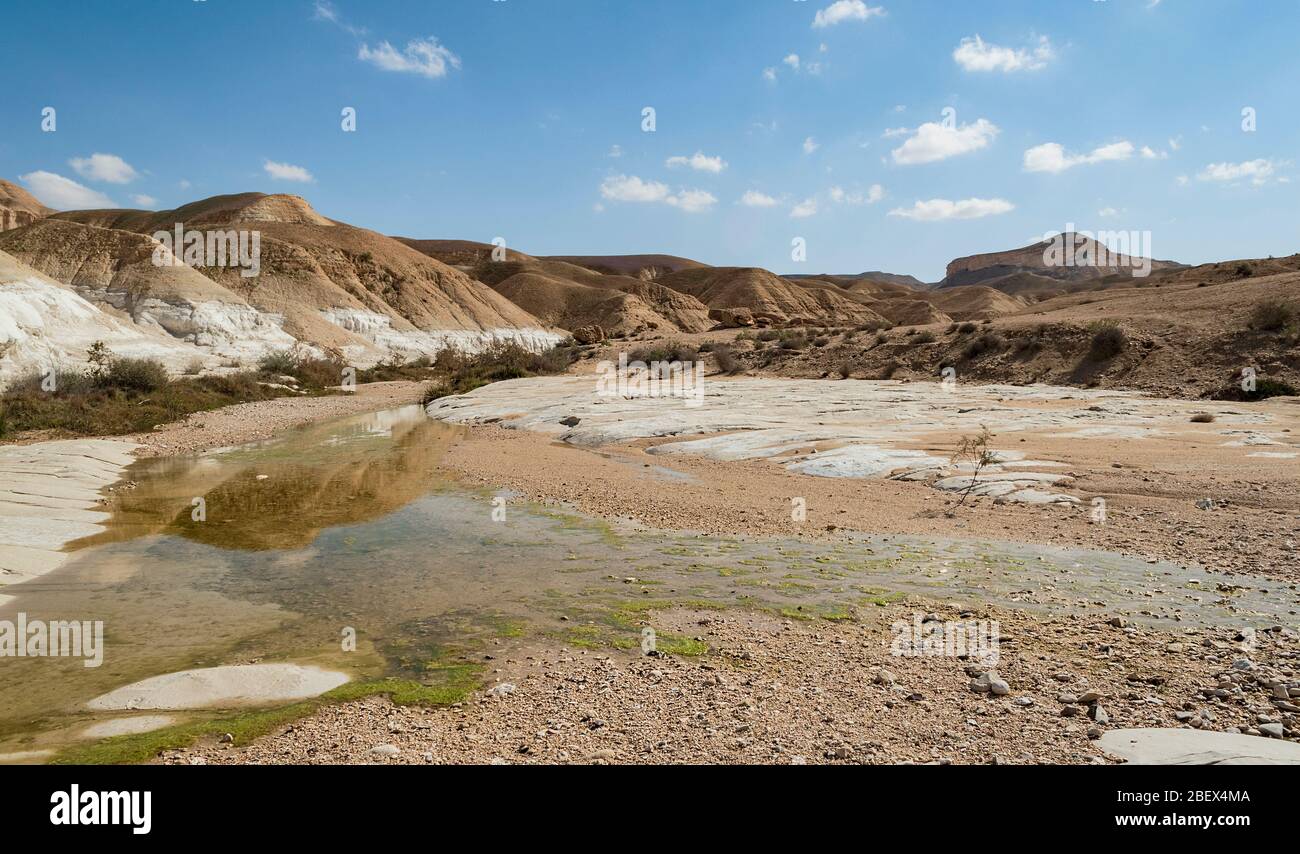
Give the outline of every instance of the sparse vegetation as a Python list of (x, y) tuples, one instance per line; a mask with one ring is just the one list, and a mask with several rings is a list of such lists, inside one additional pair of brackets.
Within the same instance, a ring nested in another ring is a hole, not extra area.
[[(442, 351), (434, 361), (435, 370), (443, 371), (444, 375), (426, 388), (422, 398), (424, 404), (449, 395), (464, 394), (494, 382), (531, 376), (563, 373), (572, 362), (576, 354), (576, 349), (560, 345), (540, 354), (529, 351), (517, 344), (511, 342), (496, 345), (478, 354), (468, 355), (457, 352), (444, 356)], [(651, 351), (638, 351), (628, 357), (635, 361)], [(642, 361), (666, 361), (661, 357)], [(691, 357), (698, 357), (694, 350), (690, 350)]]
[(978, 358), (989, 353), (999, 352), (1006, 347), (1006, 340), (1000, 335), (990, 331), (985, 331), (969, 342), (964, 351), (965, 358), (970, 359)]
[(175, 421), (193, 412), (209, 410), (236, 403), (274, 398), (286, 393), (259, 382), (259, 375), (249, 372), (168, 379), (162, 364), (149, 360), (110, 358), (102, 363), (93, 363), (91, 372), (56, 372), (51, 389), (44, 376), (35, 373), (18, 379), (0, 395), (0, 437), (35, 431), (50, 431), (57, 435), (119, 435), (149, 431), (156, 425)]
[(1116, 323), (1112, 321), (1099, 321), (1094, 323), (1089, 327), (1092, 333), (1089, 356), (1093, 361), (1105, 361), (1113, 358), (1125, 350), (1128, 344), (1127, 336), (1123, 329)]
[(935, 333), (929, 330), (924, 330), (915, 335), (912, 340), (912, 343), (917, 344), (926, 344), (934, 342), (937, 339)]
[(1249, 325), (1251, 329), (1258, 331), (1275, 332), (1284, 330), (1295, 322), (1297, 317), (1297, 311), (1294, 305), (1280, 299), (1265, 299), (1256, 303), (1251, 311)]
[(648, 365), (653, 362), (661, 362), (665, 363), (678, 362), (685, 363), (699, 361), (699, 351), (695, 347), (676, 341), (662, 343), (652, 347), (640, 348), (630, 352), (628, 357), (629, 361), (640, 361)]
[(1191, 423), (1213, 423), (1215, 420), (1215, 415), (1207, 412), (1199, 412), (1192, 415), (1190, 419)]
[(1287, 382), (1265, 377), (1255, 379), (1253, 388), (1249, 390), (1243, 389), (1240, 382), (1233, 382), (1212, 395), (1212, 399), (1247, 402), (1257, 401), (1279, 396), (1295, 396), (1300, 393), (1294, 386)]
[(722, 344), (718, 344), (712, 350), (712, 354), (719, 371), (725, 374), (734, 374), (740, 371), (742, 366), (731, 347)]
[(845, 360), (839, 364), (837, 371), (842, 379), (847, 379), (851, 378), (855, 368), (854, 364), (850, 360)]
[(980, 473), (988, 466), (996, 462), (997, 456), (991, 447), (993, 435), (986, 426), (981, 426), (981, 432), (973, 437), (964, 435), (950, 460), (954, 464), (967, 464), (971, 470), (970, 481), (961, 493), (957, 506), (962, 506), (976, 487)]

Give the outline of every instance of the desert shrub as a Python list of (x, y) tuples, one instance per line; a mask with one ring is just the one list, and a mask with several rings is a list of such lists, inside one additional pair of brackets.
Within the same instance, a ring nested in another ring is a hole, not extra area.
[(153, 366), (124, 365), (119, 373), (114, 373), (111, 366), (101, 374), (69, 372), (56, 374), (54, 391), (43, 390), (40, 375), (23, 377), (9, 386), (0, 397), (0, 410), (9, 434), (40, 430), (66, 435), (118, 435), (148, 431), (157, 425), (172, 422), (193, 412), (209, 410), (236, 403), (273, 398), (283, 393), (258, 382), (257, 375), (249, 372), (181, 378), (157, 385), (158, 373)]
[(781, 349), (786, 350), (796, 351), (805, 349), (808, 345), (808, 340), (801, 336), (796, 337), (787, 337), (782, 339), (779, 345)]
[(952, 323), (945, 329), (946, 334), (953, 334), (957, 332), (959, 327), (957, 323)]
[(629, 361), (639, 361), (649, 364), (653, 362), (696, 362), (699, 358), (699, 351), (695, 348), (681, 342), (669, 341), (651, 347), (639, 348), (629, 353)]
[(1098, 321), (1089, 327), (1092, 333), (1089, 355), (1092, 360), (1101, 361), (1113, 358), (1121, 353), (1128, 346), (1128, 340), (1125, 332), (1118, 324), (1112, 321)]
[(149, 359), (114, 357), (108, 364), (107, 368), (96, 375), (95, 380), (99, 387), (142, 392), (153, 392), (167, 385), (169, 377), (165, 366), (157, 360)]
[(851, 378), (855, 368), (854, 364), (850, 360), (845, 360), (838, 365), (837, 370), (838, 374), (844, 379)]
[(203, 364), (202, 360), (197, 358), (191, 360), (186, 366), (184, 373), (189, 376), (194, 376), (200, 374), (203, 368)]
[(701, 353), (708, 353), (712, 351), (715, 346), (714, 342), (702, 342), (698, 347), (698, 351)]
[(737, 372), (742, 368), (741, 364), (730, 347), (725, 345), (718, 345), (713, 350), (712, 354), (719, 370), (726, 374), (733, 374)]
[(812, 340), (812, 345), (817, 348), (825, 347), (831, 340), (825, 336), (818, 336)]
[(290, 375), (298, 362), (298, 356), (294, 350), (288, 349), (284, 350), (267, 352), (258, 360), (258, 368), (262, 373), (280, 375)]
[(1002, 336), (993, 332), (985, 331), (970, 341), (964, 351), (965, 358), (974, 359), (989, 353), (998, 352), (1005, 348), (1006, 342)]
[[(438, 380), (426, 387), (421, 401), (425, 404), (445, 396), (467, 393), (477, 388), (494, 382), (531, 376), (565, 372), (576, 357), (577, 348), (559, 345), (541, 353), (534, 353), (513, 342), (495, 344), (477, 355), (460, 354), (454, 361), (448, 359), (448, 364), (454, 364), (454, 368)], [(635, 361), (636, 353), (628, 357)]]
[(767, 342), (777, 340), (782, 336), (778, 330), (770, 329), (764, 329), (757, 333), (757, 340)]
[(962, 335), (973, 333), (977, 328), (976, 324), (972, 322), (963, 322), (957, 328), (957, 332)]
[(1238, 264), (1234, 270), (1234, 274), (1239, 278), (1244, 278), (1249, 277), (1253, 274), (1253, 270), (1249, 264), (1243, 262)]
[(875, 344), (878, 346), (888, 342), (889, 338), (887, 332), (882, 331), (877, 334), (875, 340)]
[(1278, 396), (1293, 396), (1300, 394), (1294, 386), (1287, 382), (1266, 377), (1256, 378), (1254, 389), (1250, 391), (1242, 390), (1240, 382), (1233, 382), (1211, 395), (1211, 399), (1248, 402), (1262, 400)]
[(1280, 331), (1291, 325), (1296, 319), (1297, 313), (1294, 305), (1279, 299), (1265, 299), (1256, 303), (1251, 311), (1249, 325), (1251, 329), (1261, 331)]
[(935, 333), (929, 330), (925, 330), (918, 333), (912, 340), (914, 344), (925, 344), (934, 342), (937, 339)]
[(878, 379), (883, 380), (890, 380), (901, 366), (897, 360), (891, 360), (883, 365), (878, 375)]
[(1190, 419), (1191, 423), (1213, 423), (1215, 420), (1215, 414), (1204, 412), (1200, 412), (1192, 415)]

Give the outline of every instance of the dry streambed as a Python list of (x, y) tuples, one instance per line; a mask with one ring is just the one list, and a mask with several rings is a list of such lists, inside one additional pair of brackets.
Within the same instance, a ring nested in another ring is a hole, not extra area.
[[(648, 452), (665, 456), (688, 454), (719, 460), (773, 460), (793, 472), (825, 477), (880, 478), (927, 482), (938, 489), (992, 497), (1000, 503), (1078, 503), (1073, 459), (1059, 451), (1063, 442), (1126, 448), (1189, 445), (1205, 458), (1207, 465), (1260, 467), (1300, 457), (1300, 407), (1279, 402), (1252, 405), (1149, 398), (1135, 393), (1046, 386), (1014, 386), (862, 381), (740, 379), (706, 382), (703, 398), (605, 396), (592, 376), (513, 380), (486, 386), (466, 395), (443, 398), (427, 406), (431, 417), (462, 424), (491, 423), (550, 434), (565, 443), (588, 448), (660, 438)], [(990, 462), (975, 475), (975, 461), (932, 451), (936, 437), (946, 437), (950, 447), (987, 429), (994, 435)], [(1034, 452), (1035, 446), (1053, 446), (1060, 459)], [(1207, 423), (1191, 422), (1195, 412), (1213, 416)]]

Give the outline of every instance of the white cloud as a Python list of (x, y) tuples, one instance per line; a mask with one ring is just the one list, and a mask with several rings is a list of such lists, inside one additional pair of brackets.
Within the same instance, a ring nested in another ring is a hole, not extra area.
[(1105, 207), (1098, 211), (1098, 216), (1104, 218), (1114, 217), (1118, 215), (1119, 211), (1112, 207)]
[(1059, 143), (1045, 143), (1026, 150), (1023, 156), (1023, 169), (1028, 172), (1039, 172), (1058, 173), (1080, 165), (1089, 165), (1103, 162), (1127, 160), (1134, 155), (1134, 146), (1129, 141), (1121, 141), (1096, 148), (1088, 154), (1069, 154)]
[(1143, 146), (1140, 151), (1141, 156), (1145, 159), (1168, 159), (1168, 152), (1162, 151), (1156, 151), (1148, 146)]
[(762, 73), (763, 78), (770, 81), (775, 81), (777, 78), (777, 69), (774, 67), (765, 67)]
[(19, 177), (43, 204), (56, 209), (65, 210), (109, 208), (116, 207), (115, 203), (106, 195), (60, 175), (44, 171), (35, 171)]
[(645, 181), (636, 176), (619, 175), (608, 178), (601, 183), (600, 192), (604, 198), (616, 201), (635, 202), (661, 202), (669, 195), (670, 191), (667, 185), (659, 182)]
[(811, 135), (804, 140), (802, 144), (803, 153), (807, 154), (811, 154), (817, 150), (820, 146)]
[(399, 53), (388, 41), (382, 41), (373, 50), (363, 42), (358, 53), (358, 59), (372, 64), (385, 71), (412, 73), (432, 79), (444, 77), (450, 69), (460, 69), (461, 61), (451, 50), (440, 44), (434, 36), (424, 39), (414, 39), (408, 42), (404, 50)]
[(272, 179), (308, 183), (314, 182), (314, 178), (308, 170), (299, 166), (266, 160), (263, 165), (264, 170)]
[(131, 195), (132, 202), (145, 208), (153, 208), (157, 205), (158, 201), (157, 199), (151, 196), (143, 194)]
[(80, 176), (89, 180), (118, 184), (126, 184), (140, 176), (135, 169), (117, 155), (100, 153), (94, 153), (88, 158), (73, 158), (68, 162)]
[(727, 167), (727, 163), (719, 156), (707, 156), (699, 151), (690, 156), (674, 156), (667, 159), (666, 164), (669, 168), (688, 167), (697, 171), (705, 171), (715, 173), (719, 173)]
[(1176, 152), (1181, 148), (1182, 142), (1182, 136), (1168, 139), (1168, 144), (1171, 150)]
[(912, 133), (912, 129), (905, 127), (898, 127), (894, 128), (887, 128), (882, 134), (882, 138), (892, 138), (900, 136), (906, 136)]
[(678, 194), (669, 196), (665, 199), (666, 203), (688, 212), (700, 212), (710, 209), (717, 201), (716, 197), (705, 191), (697, 189), (683, 189)]
[(784, 58), (782, 62), (796, 71), (798, 71), (800, 67), (800, 58), (796, 53), (791, 53)]
[(1257, 159), (1240, 163), (1210, 163), (1196, 176), (1199, 181), (1232, 182), (1247, 180), (1256, 186), (1266, 184), (1275, 174), (1278, 164), (1269, 159)]
[(861, 0), (835, 0), (837, 1), (816, 13), (812, 26), (818, 28), (834, 26), (840, 23), (853, 20), (865, 21), (874, 16), (882, 16), (886, 13), (883, 7), (871, 7)]
[(817, 214), (818, 206), (815, 198), (808, 198), (794, 206), (790, 212), (790, 216), (794, 218), (806, 218)]
[(739, 204), (749, 207), (756, 207), (763, 208), (776, 206), (778, 204), (777, 200), (773, 197), (757, 191), (750, 190), (745, 192), (739, 200)]
[(619, 144), (613, 144), (607, 154), (607, 157), (612, 158), (619, 158), (623, 156), (623, 151)]
[(829, 189), (828, 194), (833, 202), (852, 205), (873, 204), (884, 198), (884, 188), (879, 184), (872, 184), (865, 193), (858, 190), (847, 191), (838, 186), (834, 186)]
[(984, 42), (977, 33), (974, 37), (963, 38), (952, 54), (955, 61), (967, 72), (981, 72), (1000, 71), (1006, 73), (1041, 70), (1054, 58), (1054, 51), (1048, 38), (1044, 35), (1032, 49), (1024, 48), (1013, 49)]
[(892, 152), (894, 163), (909, 165), (928, 163), (986, 148), (999, 132), (998, 128), (983, 117), (974, 123), (957, 126), (943, 123), (927, 122), (918, 127), (913, 135)]
[(689, 212), (698, 212), (706, 210), (716, 203), (717, 199), (708, 192), (696, 189), (683, 189), (674, 195), (666, 184), (654, 181), (646, 181), (636, 176), (616, 175), (605, 179), (600, 186), (600, 194), (607, 200), (640, 203), (661, 203), (676, 207)]
[(898, 208), (890, 211), (888, 215), (928, 222), (961, 219), (973, 219), (1010, 212), (1016, 206), (1003, 199), (989, 199), (971, 198), (955, 201), (944, 199), (935, 199), (915, 202), (912, 208)]
[(177, 186), (181, 189), (190, 189), (191, 185), (190, 181), (183, 179), (179, 181)]

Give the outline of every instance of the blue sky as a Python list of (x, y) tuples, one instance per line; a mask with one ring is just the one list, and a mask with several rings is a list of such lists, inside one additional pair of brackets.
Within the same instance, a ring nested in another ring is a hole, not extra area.
[[(394, 235), (492, 240), (535, 254), (666, 252), (717, 264), (762, 266), (782, 272), (854, 272), (879, 268), (936, 281), (954, 256), (1019, 246), (1072, 223), (1083, 230), (1149, 230), (1153, 255), (1192, 263), (1300, 251), (1300, 112), (1298, 105), (1300, 4), (1291, 0), (1086, 0), (906, 2), (902, 0), (444, 0), (417, 2), (278, 0), (137, 0), (23, 3), (4, 0), (6, 80), (0, 107), (0, 177), (19, 180), (56, 208), (106, 200), (116, 206), (166, 208), (215, 194), (250, 191), (301, 193), (324, 215)], [(56, 108), (56, 131), (42, 132), (42, 108)], [(791, 240), (806, 240), (807, 261), (791, 261)], [(341, 129), (344, 107), (356, 108), (356, 132)], [(642, 131), (645, 106), (655, 109), (655, 132)], [(1245, 108), (1254, 109), (1255, 130), (1242, 129)]]

